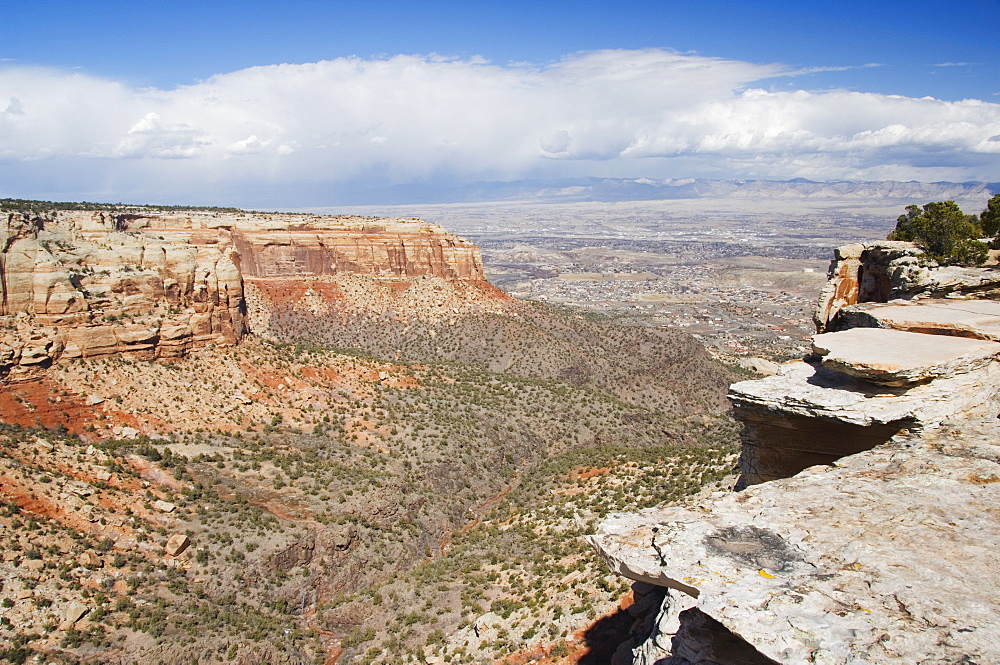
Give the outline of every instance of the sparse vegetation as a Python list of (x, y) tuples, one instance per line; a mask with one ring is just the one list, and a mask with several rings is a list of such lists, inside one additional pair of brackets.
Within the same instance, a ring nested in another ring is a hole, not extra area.
[[(728, 474), (733, 462), (735, 431), (723, 408), (722, 391), (732, 374), (682, 333), (618, 325), (605, 317), (501, 298), (480, 284), (465, 293), (439, 276), (398, 284), (366, 278), (338, 283), (367, 297), (403, 287), (407, 301), (388, 297), (353, 317), (322, 307), (307, 312), (276, 304), (267, 325), (276, 339), (246, 338), (235, 348), (216, 348), (200, 340), (168, 360), (148, 361), (148, 349), (96, 358), (51, 355), (45, 372), (0, 385), (0, 476), (4, 478), (0, 511), (0, 641), (10, 662), (32, 659), (38, 650), (55, 662), (101, 661), (174, 663), (264, 662), (321, 663), (337, 652), (342, 663), (418, 664), (433, 656), (455, 663), (497, 660), (531, 643), (547, 652), (566, 647), (565, 638), (614, 608), (629, 587), (606, 571), (582, 540), (608, 512), (676, 500)], [(60, 288), (91, 308), (65, 314), (97, 317), (107, 333), (159, 334), (165, 316), (204, 314), (202, 304), (219, 293), (195, 290), (167, 306), (153, 298), (154, 313), (126, 301), (143, 290), (172, 287), (137, 257), (108, 268), (86, 264), (80, 237), (50, 222), (72, 210), (102, 211), (110, 235), (132, 243), (146, 229), (142, 214), (167, 208), (88, 203), (66, 204), (7, 199), (1, 209), (20, 213), (20, 231), (37, 237), (37, 252), (66, 275)], [(6, 329), (27, 338), (35, 322), (26, 312), (5, 318)], [(168, 241), (149, 256), (169, 257)], [(212, 315), (242, 314), (236, 306)]]
[[(75, 597), (90, 605), (89, 624), (65, 632), (61, 649), (141, 648), (148, 662), (213, 661), (234, 646), (311, 662), (325, 652), (320, 633), (342, 640), (345, 663), (416, 663), (431, 652), (462, 663), (473, 653), (500, 659), (528, 642), (555, 643), (615, 604), (628, 587), (606, 571), (581, 539), (606, 512), (677, 499), (729, 471), (735, 434), (725, 418), (678, 411), (672, 398), (646, 393), (642, 405), (592, 384), (494, 373), (476, 365), (386, 363), (358, 352), (346, 356), (315, 345), (247, 342), (221, 364), (216, 354), (153, 365), (117, 357), (54, 370), (68, 397), (114, 385), (123, 410), (180, 426), (166, 437), (94, 438), (92, 445), (66, 434), (8, 427), (0, 436), (4, 477), (36, 498), (4, 505), (6, 533), (27, 535), (0, 544), (25, 560), (52, 561), (56, 568), (40, 585), (52, 607), (30, 606), (58, 623), (57, 607)], [(238, 423), (210, 430), (200, 410), (225, 400), (235, 388), (255, 397)], [(192, 543), (177, 569), (162, 552), (171, 533), (186, 533)], [(474, 636), (474, 622), (491, 610), (501, 623), (486, 642)], [(73, 475), (90, 488), (60, 510)], [(278, 376), (300, 381), (295, 392), (273, 388)], [(140, 393), (154, 385), (168, 397), (153, 403)], [(9, 573), (29, 582), (16, 563)], [(100, 603), (89, 585), (99, 579)], [(80, 551), (89, 552), (86, 566), (76, 559)], [(14, 614), (28, 610), (12, 598)], [(211, 645), (229, 644), (221, 655)]]

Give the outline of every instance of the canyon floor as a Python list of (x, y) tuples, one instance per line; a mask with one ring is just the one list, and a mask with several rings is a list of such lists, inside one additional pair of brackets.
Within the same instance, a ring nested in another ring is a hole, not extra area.
[[(598, 634), (617, 613), (617, 631), (624, 629), (632, 590), (607, 570), (582, 540), (607, 513), (680, 498), (729, 475), (735, 461), (734, 428), (718, 406), (684, 404), (675, 395), (689, 379), (675, 377), (654, 391), (653, 372), (613, 391), (601, 387), (600, 363), (628, 364), (624, 348), (645, 363), (678, 343), (685, 355), (700, 354), (669, 331), (639, 330), (533, 306), (505, 323), (521, 327), (529, 317), (537, 337), (535, 347), (491, 349), (509, 358), (530, 352), (536, 363), (511, 361), (507, 374), (479, 364), (401, 362), (307, 345), (249, 338), (234, 349), (205, 348), (166, 363), (116, 357), (57, 364), (39, 379), (5, 385), (0, 391), (4, 416), (0, 529), (4, 554), (1, 631), (11, 663), (41, 651), (50, 662), (441, 663), (595, 662), (615, 642)], [(593, 365), (561, 380), (547, 376), (542, 356), (582, 333)], [(704, 357), (691, 365), (706, 394), (721, 393), (728, 371)], [(468, 347), (472, 333), (454, 320), (447, 328)]]

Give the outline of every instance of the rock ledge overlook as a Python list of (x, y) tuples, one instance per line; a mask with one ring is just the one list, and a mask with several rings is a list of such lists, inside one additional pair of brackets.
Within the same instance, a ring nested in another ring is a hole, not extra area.
[[(729, 397), (744, 428), (739, 491), (715, 493), (704, 501), (611, 516), (590, 541), (617, 573), (659, 589), (659, 611), (637, 624), (632, 640), (619, 648), (614, 665), (695, 665), (1000, 662), (1000, 576), (1000, 513), (1000, 381), (996, 330), (1000, 317), (1000, 302), (971, 298), (995, 296), (1000, 272), (938, 269), (911, 246), (889, 244), (839, 248), (817, 315), (818, 330), (813, 356), (782, 366), (779, 375), (732, 385)], [(908, 269), (892, 263), (902, 257)]]

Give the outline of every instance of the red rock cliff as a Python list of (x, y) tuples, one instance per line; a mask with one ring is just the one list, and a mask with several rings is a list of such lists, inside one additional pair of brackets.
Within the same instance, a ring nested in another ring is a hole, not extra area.
[(6, 213), (0, 235), (0, 376), (27, 376), (61, 359), (100, 357), (123, 352), (146, 359), (184, 355), (192, 346), (204, 344), (237, 344), (249, 329), (243, 280), (296, 282), (356, 275), (397, 283), (428, 276), (472, 285), (487, 284), (477, 246), (420, 220), (332, 217), (258, 213), (185, 211), (167, 212), (139, 208), (126, 214), (61, 210), (44, 214)]

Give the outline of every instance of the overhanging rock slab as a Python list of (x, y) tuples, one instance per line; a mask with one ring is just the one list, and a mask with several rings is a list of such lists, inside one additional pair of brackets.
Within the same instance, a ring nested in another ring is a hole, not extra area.
[(728, 397), (736, 409), (759, 408), (770, 412), (791, 414), (865, 426), (901, 422), (918, 425), (939, 422), (955, 414), (979, 407), (985, 412), (993, 409), (1000, 386), (1000, 363), (992, 363), (979, 370), (909, 387), (884, 386), (860, 379), (805, 361), (795, 361), (781, 366), (781, 373), (775, 376), (731, 384)]
[(675, 506), (610, 517), (590, 540), (613, 569), (634, 579), (684, 590), (697, 596), (697, 607), (764, 654), (780, 663), (873, 664), (1000, 662), (1000, 456), (1000, 422), (993, 418), (945, 427), (920, 439), (904, 439), (840, 460), (832, 466), (813, 467), (794, 477), (758, 485), (739, 493), (717, 494), (700, 506)]
[(904, 429), (919, 429), (931, 427), (957, 414), (966, 413), (972, 416), (995, 415), (1000, 409), (1000, 363), (994, 362), (979, 370), (906, 387), (885, 386), (849, 376), (812, 362), (798, 361), (781, 366), (780, 375), (732, 384), (729, 393), (735, 417), (743, 423), (740, 487), (793, 475), (810, 466), (831, 463), (843, 456), (857, 453), (884, 443)]
[(821, 357), (824, 366), (849, 375), (883, 385), (901, 386), (943, 377), (949, 377), (983, 368), (1000, 355), (1000, 342), (948, 336), (930, 335), (896, 330), (873, 328), (855, 328), (849, 330), (815, 335), (812, 350)]
[(913, 301), (898, 300), (887, 303), (867, 303), (846, 307), (839, 312), (838, 329), (864, 327), (885, 328), (927, 334), (947, 335), (996, 341), (1000, 341), (1000, 300), (970, 300), (926, 299)]

